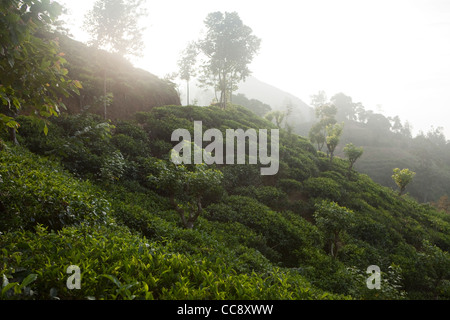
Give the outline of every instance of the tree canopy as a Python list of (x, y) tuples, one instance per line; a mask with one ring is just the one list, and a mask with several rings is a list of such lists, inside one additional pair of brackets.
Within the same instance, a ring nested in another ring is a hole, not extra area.
[(198, 52), (197, 51), (197, 46), (195, 42), (191, 42), (185, 49), (182, 53), (180, 58), (178, 62), (179, 71), (179, 75), (180, 79), (185, 80), (187, 87), (187, 105), (191, 104), (190, 103), (190, 89), (189, 84), (192, 77), (196, 76), (196, 71), (195, 64), (196, 66)]
[(355, 163), (362, 155), (363, 153), (363, 148), (359, 147), (356, 147), (353, 143), (349, 143), (344, 147), (343, 151), (350, 163), (349, 168), (349, 175)]
[(84, 27), (91, 37), (90, 44), (97, 48), (104, 49), (111, 52), (116, 53), (122, 56), (131, 55), (139, 56), (144, 44), (142, 38), (144, 27), (139, 25), (139, 18), (146, 14), (142, 6), (143, 0), (97, 0), (94, 4), (92, 9), (86, 14), (85, 18)]
[(205, 164), (196, 164), (189, 168), (183, 165), (177, 165), (159, 160), (154, 163), (157, 174), (151, 174), (147, 179), (163, 190), (167, 191), (172, 205), (179, 215), (183, 226), (188, 229), (192, 229), (196, 221), (203, 211), (202, 201), (209, 192), (216, 192), (220, 187), (223, 175), (219, 170), (211, 169)]
[(399, 195), (403, 194), (405, 190), (407, 185), (411, 182), (416, 174), (416, 173), (406, 168), (401, 170), (398, 168), (393, 169), (393, 173), (392, 177), (395, 182), (399, 188)]
[[(20, 125), (15, 119), (18, 114), (25, 111), (40, 118), (45, 118), (58, 115), (61, 109), (65, 108), (60, 98), (73, 92), (77, 93), (81, 85), (78, 81), (73, 81), (68, 78), (68, 70), (64, 67), (65, 59), (59, 48), (57, 36), (51, 34), (52, 26), (62, 11), (62, 7), (56, 2), (32, 0), (5, 0), (0, 3), (0, 37), (1, 41), (0, 52), (0, 97), (1, 101), (0, 112), (0, 126), (10, 131), (10, 139), (17, 143), (15, 133)], [(41, 126), (46, 134), (48, 130), (46, 122), (41, 122)]]
[(248, 66), (259, 51), (261, 40), (253, 34), (253, 30), (242, 22), (237, 12), (213, 12), (208, 15), (205, 20), (206, 32), (204, 37), (198, 41), (198, 47), (204, 57), (201, 67), (202, 74), (201, 81), (204, 85), (213, 86), (215, 90), (220, 91), (220, 98), (219, 103), (222, 108), (226, 107), (229, 95), (236, 89), (239, 82), (246, 79), (251, 73)]

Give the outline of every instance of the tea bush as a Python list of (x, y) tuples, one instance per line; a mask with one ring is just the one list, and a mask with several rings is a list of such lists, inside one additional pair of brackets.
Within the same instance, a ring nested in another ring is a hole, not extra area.
[(341, 187), (338, 183), (333, 180), (329, 178), (321, 177), (311, 177), (304, 181), (303, 184), (304, 190), (310, 197), (319, 198), (319, 197), (324, 198), (330, 199), (334, 201), (338, 201), (341, 197)]
[(294, 179), (281, 179), (279, 180), (278, 181), (278, 185), (281, 190), (288, 194), (292, 192), (295, 192), (302, 191), (303, 187), (302, 183)]
[(286, 208), (288, 200), (286, 193), (277, 188), (270, 186), (262, 186), (260, 187), (251, 186), (247, 187), (240, 187), (234, 190), (235, 194), (241, 195), (249, 197), (256, 199), (260, 203), (264, 204), (274, 210), (278, 210)]
[(69, 115), (65, 114), (51, 119), (48, 136), (46, 136), (35, 126), (30, 118), (25, 117), (21, 120), (24, 124), (19, 137), (24, 146), (28, 148), (32, 151), (42, 155), (50, 155), (60, 159), (65, 168), (78, 175), (93, 178), (101, 178), (100, 172), (101, 168), (107, 167), (111, 159), (111, 154), (117, 153), (118, 149), (111, 143), (111, 136), (114, 126), (109, 122), (104, 121), (98, 116), (86, 113), (76, 115)]
[[(30, 275), (36, 275), (27, 281), (28, 294), (14, 295), (6, 289), (2, 291), (2, 298), (13, 299), (153, 299), (318, 299), (340, 299), (345, 297), (326, 293), (311, 286), (302, 276), (272, 268), (266, 275), (252, 274), (238, 274), (227, 266), (226, 262), (220, 259), (212, 261), (200, 257), (168, 252), (164, 247), (133, 234), (123, 227), (107, 226), (81, 226), (62, 229), (58, 232), (49, 232), (39, 225), (35, 231), (17, 231), (0, 236), (2, 252), (0, 274), (11, 283), (21, 283)], [(67, 268), (72, 265), (79, 266), (81, 273), (81, 289), (71, 291), (67, 286), (68, 277)]]
[[(168, 153), (174, 143), (169, 140), (172, 131), (181, 127), (192, 131), (193, 120), (202, 120), (205, 128), (276, 128), (270, 123), (235, 105), (224, 111), (217, 107), (192, 107), (168, 106), (137, 114), (134, 121), (119, 121), (114, 125), (88, 113), (51, 119), (48, 136), (43, 135), (30, 118), (21, 119), (20, 143), (41, 156), (34, 155), (22, 148), (0, 142), (0, 276), (4, 280), (0, 291), (2, 299), (330, 299), (339, 299), (346, 295), (361, 299), (401, 299), (405, 297), (427, 299), (449, 299), (448, 250), (450, 246), (450, 216), (377, 184), (365, 175), (355, 173), (348, 177), (348, 162), (335, 156), (332, 162), (305, 139), (280, 130), (280, 170), (276, 176), (261, 176), (259, 165), (236, 165), (216, 166), (223, 174), (222, 183), (202, 200), (203, 211), (192, 229), (185, 229), (167, 191), (171, 183), (169, 178), (165, 191), (147, 178), (160, 172), (155, 163), (168, 160)], [(365, 269), (370, 263), (379, 265), (386, 280), (383, 291), (369, 291), (365, 285)], [(65, 284), (67, 266), (77, 264), (82, 270), (82, 290), (68, 290)]]
[(251, 198), (240, 196), (229, 196), (223, 203), (210, 205), (207, 209), (207, 218), (213, 221), (228, 222), (238, 222), (250, 228), (265, 237), (268, 245), (274, 249), (280, 256), (280, 260), (275, 262), (280, 262), (287, 266), (291, 266), (297, 262), (295, 255), (293, 255), (293, 251), (303, 246), (307, 246), (311, 244), (309, 232), (303, 229), (304, 225), (292, 223), (281, 214), (272, 210)]
[(107, 221), (110, 208), (110, 203), (101, 191), (88, 182), (75, 179), (57, 163), (35, 155), (21, 148), (14, 148), (9, 151), (0, 151), (0, 204), (2, 208), (2, 219), (0, 219), (0, 230), (4, 231), (21, 229), (28, 230), (33, 229), (35, 225), (40, 224), (58, 230), (65, 226), (89, 221), (103, 223)]

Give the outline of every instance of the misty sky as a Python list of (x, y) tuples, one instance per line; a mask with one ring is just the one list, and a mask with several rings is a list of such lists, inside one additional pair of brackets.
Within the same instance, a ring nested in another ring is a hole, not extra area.
[[(409, 120), (416, 134), (419, 130), (428, 131), (431, 126), (445, 128), (446, 138), (450, 140), (450, 2), (446, 0), (261, 0), (161, 0), (157, 1), (147, 0), (149, 16), (143, 23), (146, 27), (144, 58), (133, 61), (135, 65), (161, 77), (176, 71), (179, 55), (189, 41), (198, 39), (203, 28), (203, 19), (212, 11), (237, 11), (244, 23), (253, 29), (255, 35), (262, 39), (260, 54), (255, 59), (250, 68), (256, 78), (297, 96), (309, 104), (311, 95), (323, 90), (331, 97), (334, 93), (342, 92), (352, 97), (355, 102), (362, 102), (368, 110), (380, 111), (387, 116), (399, 115), (402, 121)], [(80, 29), (84, 14), (93, 4), (93, 0), (60, 0), (70, 11), (71, 16), (67, 21), (75, 38), (84, 42), (87, 38)]]

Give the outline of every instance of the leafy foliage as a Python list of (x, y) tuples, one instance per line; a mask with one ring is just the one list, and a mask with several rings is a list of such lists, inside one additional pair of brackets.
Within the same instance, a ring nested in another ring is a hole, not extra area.
[(363, 153), (363, 148), (359, 147), (359, 148), (354, 145), (355, 144), (349, 143), (344, 147), (343, 151), (349, 161), (349, 176), (351, 172), (355, 163), (362, 155)]
[(94, 4), (92, 9), (86, 14), (84, 26), (92, 38), (90, 42), (94, 47), (109, 50), (123, 56), (127, 54), (138, 54), (143, 47), (142, 35), (143, 29), (138, 25), (139, 18), (144, 15), (141, 0), (124, 1), (118, 0), (97, 0)]
[[(171, 129), (183, 128), (193, 130), (192, 119), (202, 119), (204, 128), (275, 128), (273, 124), (240, 107), (232, 107), (226, 112), (217, 107), (167, 106), (136, 114), (136, 120), (111, 123), (91, 115), (65, 116), (51, 119), (48, 136), (43, 135), (29, 117), (21, 117), (20, 143), (40, 155), (6, 144), (0, 154), (0, 210), (4, 215), (0, 238), (0, 276), (6, 277), (2, 298), (7, 299), (264, 299), (417, 299), (448, 299), (448, 251), (450, 247), (450, 217), (444, 211), (420, 204), (408, 197), (398, 197), (392, 189), (381, 187), (365, 175), (354, 172), (351, 180), (347, 178), (349, 161), (337, 157), (331, 162), (305, 139), (280, 130), (280, 172), (272, 177), (261, 177), (258, 165), (231, 165), (211, 167), (203, 165), (175, 166), (167, 156), (174, 143), (170, 141)], [(77, 263), (82, 271), (82, 290), (68, 290), (63, 280), (67, 278), (66, 267)], [(376, 292), (367, 288), (365, 270), (375, 263), (382, 269), (382, 289)], [(187, 221), (192, 216), (193, 225), (183, 224), (180, 210)], [(196, 216), (199, 202), (203, 210)]]
[[(79, 81), (73, 81), (68, 78), (68, 69), (64, 67), (65, 62), (64, 54), (59, 51), (59, 46), (54, 36), (49, 33), (52, 24), (61, 13), (62, 7), (56, 2), (32, 0), (19, 1), (15, 0), (7, 0), (0, 3), (0, 36), (2, 43), (0, 50), (0, 98), (1, 102), (0, 109), (0, 125), (3, 129), (9, 128), (12, 140), (16, 142), (14, 133), (19, 127), (19, 123), (15, 119), (20, 112), (28, 112), (39, 117), (47, 118), (51, 116), (57, 116), (65, 107), (60, 98), (73, 92), (77, 93), (82, 86)], [(44, 133), (49, 132), (45, 123), (43, 129)]]
[(203, 207), (204, 199), (210, 198), (215, 193), (220, 193), (221, 180), (223, 176), (222, 172), (212, 169), (207, 169), (207, 164), (195, 164), (191, 170), (183, 165), (175, 165), (172, 163), (166, 163), (161, 160), (155, 161), (155, 171), (158, 171), (157, 175), (150, 175), (148, 178), (157, 188), (168, 194), (172, 205), (179, 214), (184, 227), (190, 229), (194, 227), (194, 224), (203, 211)]
[(205, 58), (201, 66), (203, 73), (201, 80), (205, 85), (212, 85), (216, 91), (220, 91), (220, 96), (219, 105), (224, 109), (227, 105), (227, 95), (234, 91), (239, 82), (246, 79), (250, 74), (249, 65), (259, 50), (261, 40), (254, 35), (252, 30), (249, 26), (244, 25), (237, 12), (214, 12), (207, 15), (204, 22), (207, 30), (204, 38), (198, 41), (197, 45)]
[(393, 171), (394, 174), (392, 176), (393, 179), (398, 186), (399, 188), (399, 195), (401, 195), (404, 191), (405, 190), (407, 185), (411, 182), (416, 173), (408, 169), (404, 169), (400, 170), (399, 168), (395, 168)]
[(110, 209), (110, 203), (106, 200), (101, 191), (97, 190), (87, 182), (75, 180), (57, 163), (36, 156), (24, 150), (15, 149), (8, 152), (0, 152), (0, 204), (2, 211), (2, 218), (0, 222), (0, 228), (1, 232), (21, 229), (33, 230), (35, 225), (40, 224), (55, 230), (59, 230), (65, 226), (86, 222), (107, 221), (107, 213)]
[(322, 230), (327, 239), (331, 241), (330, 249), (330, 253), (333, 257), (337, 257), (339, 248), (338, 243), (341, 237), (341, 233), (347, 229), (350, 225), (352, 221), (352, 216), (353, 212), (344, 207), (339, 206), (337, 203), (324, 200), (316, 205), (316, 211), (314, 216), (317, 224), (318, 228)]

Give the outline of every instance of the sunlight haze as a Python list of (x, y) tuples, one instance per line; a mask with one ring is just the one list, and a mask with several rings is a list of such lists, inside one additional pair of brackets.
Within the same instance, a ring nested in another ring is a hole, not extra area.
[[(161, 77), (176, 71), (179, 55), (189, 41), (198, 39), (203, 28), (203, 19), (212, 11), (236, 11), (246, 25), (252, 28), (255, 35), (262, 39), (261, 49), (250, 67), (255, 77), (260, 80), (293, 94), (309, 104), (311, 95), (323, 89), (329, 97), (340, 91), (352, 97), (354, 102), (362, 102), (366, 109), (392, 116), (399, 115), (402, 121), (410, 121), (415, 135), (422, 129), (425, 133), (432, 127), (444, 127), (446, 138), (450, 139), (450, 129), (448, 125), (450, 98), (450, 2), (445, 0), (371, 1), (326, 0), (312, 1), (241, 1), (196, 0), (192, 1), (168, 0), (164, 1), (146, 1), (148, 16), (142, 23), (146, 26), (144, 57), (132, 61), (134, 65)], [(69, 9), (68, 25), (75, 39), (85, 42), (88, 38), (81, 28), (84, 14), (92, 7), (93, 1), (65, 1), (59, 1)]]

